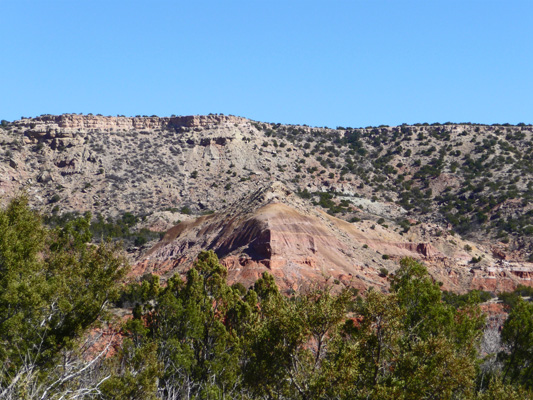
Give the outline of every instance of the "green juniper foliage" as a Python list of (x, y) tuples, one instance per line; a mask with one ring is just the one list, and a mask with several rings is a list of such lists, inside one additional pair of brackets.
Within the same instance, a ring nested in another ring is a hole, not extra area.
[[(402, 259), (399, 270), (387, 276), (390, 281), (390, 294), (369, 290), (362, 296), (350, 289), (316, 287), (288, 297), (281, 294), (272, 275), (266, 273), (250, 288), (226, 284), (227, 272), (212, 251), (201, 252), (186, 277), (176, 275), (162, 285), (157, 276), (148, 276), (123, 288), (119, 299), (119, 288), (125, 272), (124, 263), (116, 247), (106, 242), (91, 244), (90, 215), (76, 218), (55, 229), (44, 227), (38, 214), (30, 210), (24, 198), (16, 198), (0, 214), (0, 398), (20, 399), (324, 399), (532, 399), (533, 306), (518, 295), (503, 296), (512, 307), (501, 334), (503, 345), (496, 369), (480, 384), (481, 360), (478, 348), (486, 322), (478, 304), (483, 293), (459, 296), (443, 293), (422, 264), (414, 259)], [(132, 315), (122, 323), (114, 354), (83, 353), (89, 330), (98, 322), (109, 318), (107, 311), (112, 302), (132, 308)]]
[(90, 244), (89, 217), (79, 218), (71, 221), (61, 228), (50, 230), (43, 225), (40, 216), (30, 210), (24, 197), (13, 199), (6, 209), (0, 210), (0, 363), (3, 367), (0, 372), (0, 394), (7, 388), (20, 391), (17, 396), (21, 397), (27, 383), (23, 380), (33, 374), (37, 374), (37, 381), (45, 381), (64, 356), (66, 351), (75, 349), (85, 332), (104, 316), (108, 306), (119, 294), (118, 283), (125, 275), (125, 260), (118, 254), (116, 246), (104, 243), (97, 246)]

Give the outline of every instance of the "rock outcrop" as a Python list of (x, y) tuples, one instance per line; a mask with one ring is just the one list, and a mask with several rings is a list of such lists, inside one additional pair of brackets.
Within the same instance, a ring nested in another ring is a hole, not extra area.
[(384, 269), (392, 273), (398, 266), (398, 258), (413, 257), (426, 262), (434, 278), (442, 282), (445, 289), (463, 292), (469, 289), (478, 289), (496, 291), (509, 290), (519, 284), (529, 284), (533, 270), (533, 265), (510, 268), (504, 272), (499, 271), (499, 279), (494, 281), (495, 268), (473, 269), (464, 259), (463, 253), (458, 245), (451, 249), (443, 247), (443, 242), (413, 242), (390, 230), (370, 226), (366, 222), (349, 223), (310, 207), (279, 183), (258, 191), (229, 207), (227, 211), (180, 223), (166, 232), (164, 238), (147, 252), (136, 265), (135, 274), (154, 273), (165, 277), (177, 273), (184, 273), (192, 264), (198, 252), (204, 249), (214, 250), (228, 269), (230, 283), (239, 281), (249, 287), (267, 270), (273, 275), (282, 289), (292, 291), (317, 284), (349, 286), (364, 290), (371, 286), (387, 291), (388, 283), (383, 274)]
[(41, 137), (46, 135), (57, 136), (66, 136), (81, 132), (83, 133), (102, 132), (110, 133), (137, 130), (145, 130), (149, 131), (162, 130), (179, 129), (183, 127), (194, 128), (200, 127), (205, 128), (219, 126), (225, 124), (240, 124), (249, 120), (240, 117), (221, 115), (199, 115), (193, 116), (159, 117), (155, 116), (149, 117), (135, 117), (67, 114), (57, 116), (53, 115), (46, 115), (29, 119), (22, 119), (14, 123), (17, 128), (26, 128), (28, 137)]

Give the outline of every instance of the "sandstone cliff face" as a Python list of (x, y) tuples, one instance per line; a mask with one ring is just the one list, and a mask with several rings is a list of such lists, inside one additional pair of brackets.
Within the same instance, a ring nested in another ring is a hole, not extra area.
[(40, 136), (47, 135), (67, 136), (79, 133), (106, 132), (106, 133), (139, 130), (162, 130), (179, 129), (183, 127), (188, 127), (192, 128), (199, 127), (205, 128), (209, 127), (213, 127), (225, 124), (239, 124), (247, 121), (245, 118), (221, 115), (195, 116), (161, 117), (154, 116), (150, 117), (117, 117), (105, 116), (66, 114), (57, 116), (53, 115), (47, 115), (29, 119), (23, 119), (16, 122), (17, 128), (26, 128), (29, 136), (36, 134)]

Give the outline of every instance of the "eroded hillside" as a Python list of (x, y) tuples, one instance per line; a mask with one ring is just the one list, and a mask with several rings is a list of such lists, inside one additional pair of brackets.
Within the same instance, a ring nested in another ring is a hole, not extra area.
[[(325, 245), (318, 256), (312, 254), (312, 245), (304, 251), (269, 245), (274, 253), (263, 259), (277, 265), (289, 262), (282, 257), (299, 257), (298, 266), (305, 256), (314, 257), (322, 267), (331, 262), (339, 273), (318, 272), (322, 278), (343, 281), (341, 275), (356, 276), (355, 266), (372, 270), (364, 285), (381, 285), (383, 268), (393, 270), (395, 257), (415, 253), (435, 265), (434, 272), (447, 288), (481, 287), (497, 291), (501, 281), (510, 280), (509, 286), (530, 282), (533, 226), (532, 126), (491, 126), (460, 124), (328, 129), (261, 123), (238, 117), (218, 115), (182, 117), (111, 117), (69, 114), (58, 116), (46, 116), (1, 123), (0, 193), (6, 198), (23, 190), (27, 192), (33, 205), (46, 213), (58, 215), (74, 211), (116, 218), (128, 212), (139, 217), (135, 229), (144, 228), (165, 231), (181, 221), (192, 221), (198, 216), (206, 216), (183, 231), (196, 236), (186, 250), (180, 243), (172, 251), (182, 254), (169, 264), (186, 264), (198, 248), (212, 246), (229, 257), (226, 262), (241, 267), (239, 248), (249, 246), (245, 232), (263, 234), (265, 221), (274, 226), (285, 218), (295, 218), (292, 227), (315, 225), (327, 233), (305, 232), (302, 246), (313, 238), (334, 236), (326, 240), (344, 257), (327, 255)], [(283, 188), (278, 204), (250, 202), (251, 193), (268, 191), (279, 183)], [(299, 242), (299, 227), (279, 237), (288, 242)], [(234, 233), (220, 231), (233, 218), (240, 220)], [(168, 248), (168, 233), (156, 250)], [(144, 260), (149, 245), (141, 249), (140, 260)], [(249, 257), (257, 268), (262, 263)], [(388, 239), (375, 239), (381, 234)], [(217, 221), (217, 229), (209, 221)], [(286, 287), (292, 287), (288, 277)]]

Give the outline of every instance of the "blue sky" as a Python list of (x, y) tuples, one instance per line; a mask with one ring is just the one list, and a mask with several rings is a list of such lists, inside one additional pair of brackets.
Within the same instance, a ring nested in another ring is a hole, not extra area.
[(460, 0), (386, 1), (379, 0), (279, 1), (198, 1), (0, 0), (0, 47), (2, 51), (0, 62), (0, 118), (10, 120), (43, 114), (84, 113), (111, 115), (181, 115), (219, 113), (239, 115), (261, 121), (335, 127), (426, 122), (533, 123), (533, 1)]

